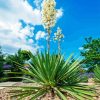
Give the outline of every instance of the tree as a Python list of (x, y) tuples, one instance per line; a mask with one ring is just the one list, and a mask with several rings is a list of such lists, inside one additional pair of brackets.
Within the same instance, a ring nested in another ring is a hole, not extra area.
[(30, 58), (29, 53), (31, 52), (28, 51), (19, 49), (18, 52), (13, 55), (8, 55), (6, 58), (6, 63), (11, 65), (12, 66), (11, 71), (19, 71), (20, 69), (19, 70), (20, 65), (24, 66), (25, 61), (29, 60)]
[(86, 40), (86, 44), (83, 45), (83, 51), (82, 49), (81, 54), (84, 58), (83, 61), (82, 61), (85, 67), (89, 69), (88, 71), (91, 72), (92, 71), (93, 73), (93, 69), (94, 69), (96, 65), (100, 66), (100, 38), (96, 39), (92, 39), (91, 37), (84, 39)]
[(2, 48), (0, 46), (0, 77), (4, 76), (3, 75), (3, 70), (4, 58), (4, 54), (2, 52)]
[[(11, 69), (10, 67), (11, 72), (16, 72), (16, 75), (15, 73), (13, 76), (13, 73), (8, 73), (9, 78), (10, 77), (14, 76), (13, 77), (17, 76), (21, 76), (24, 74), (17, 74), (18, 73), (17, 72), (21, 72), (20, 67), (25, 67), (25, 61), (28, 61), (30, 58), (30, 52), (28, 51), (19, 49), (18, 52), (13, 55), (8, 55), (6, 58), (6, 64), (11, 65)], [(20, 81), (20, 79), (15, 79), (17, 80), (13, 79), (10, 79), (10, 81)]]
[(24, 61), (26, 61), (30, 59), (31, 52), (26, 50), (21, 50), (20, 52)]

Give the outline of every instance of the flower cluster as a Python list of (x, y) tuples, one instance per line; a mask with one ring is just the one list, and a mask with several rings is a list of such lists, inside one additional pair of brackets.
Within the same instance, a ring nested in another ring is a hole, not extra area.
[(49, 29), (55, 25), (56, 21), (56, 12), (57, 12), (55, 8), (56, 4), (55, 0), (44, 0), (42, 10), (42, 21), (44, 28)]
[(64, 36), (64, 34), (63, 36), (62, 31), (58, 26), (57, 31), (57, 32), (53, 34), (55, 35), (54, 40), (62, 41), (60, 40), (65, 37)]

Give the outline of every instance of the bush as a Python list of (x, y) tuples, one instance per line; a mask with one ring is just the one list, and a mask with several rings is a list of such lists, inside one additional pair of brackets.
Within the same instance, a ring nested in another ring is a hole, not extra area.
[(65, 100), (67, 99), (67, 96), (69, 96), (76, 99), (81, 100), (87, 99), (88, 100), (92, 100), (93, 96), (94, 96), (94, 92), (93, 91), (89, 86), (81, 84), (79, 83), (83, 82), (84, 78), (85, 77), (80, 76), (80, 67), (78, 59), (76, 60), (71, 64), (70, 63), (71, 55), (64, 63), (64, 59), (62, 55), (57, 56), (54, 54), (50, 55), (49, 53), (44, 53), (46, 54), (38, 54), (38, 56), (31, 55), (32, 59), (31, 57), (32, 62), (28, 65), (30, 65), (28, 68), (24, 69), (23, 68), (21, 69), (23, 73), (30, 76), (30, 78), (24, 77), (21, 78), (25, 79), (30, 82), (36, 84), (36, 86), (24, 86), (18, 87), (18, 88), (11, 91), (11, 92), (15, 93), (14, 97), (19, 96), (20, 96), (20, 99), (30, 96), (32, 100), (36, 100), (37, 98), (41, 98), (48, 94), (50, 94), (50, 95), (52, 99), (56, 96), (58, 96), (60, 99)]
[(94, 69), (95, 81), (98, 83), (100, 83), (100, 67), (99, 66), (95, 66), (97, 67)]
[(4, 58), (4, 53), (3, 55), (2, 50), (0, 46), (0, 77), (3, 77), (3, 70)]

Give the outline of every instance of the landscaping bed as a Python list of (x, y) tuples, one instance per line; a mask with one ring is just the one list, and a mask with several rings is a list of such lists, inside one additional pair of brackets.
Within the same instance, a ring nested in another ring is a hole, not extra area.
[[(12, 89), (10, 88), (4, 87), (6, 88), (1, 88), (0, 91), (0, 100), (17, 100), (19, 98), (13, 98), (15, 97), (11, 98), (11, 94), (7, 93)], [(19, 82), (12, 85), (15, 86), (30, 86), (35, 85), (37, 84), (29, 83), (25, 83)], [(40, 100), (50, 100), (52, 99), (49, 99), (49, 95), (46, 95), (45, 97)], [(100, 87), (97, 86), (97, 93), (100, 94)], [(94, 100), (100, 100), (100, 96), (96, 97), (94, 97)], [(23, 99), (26, 100), (30, 100), (30, 97), (25, 98), (27, 99)], [(69, 96), (68, 100), (73, 100), (75, 99), (71, 99)], [(59, 100), (56, 96), (55, 99), (55, 100)], [(41, 99), (36, 99), (39, 100)], [(88, 84), (89, 84), (89, 83), (88, 82)], [(91, 83), (90, 84), (91, 86)]]

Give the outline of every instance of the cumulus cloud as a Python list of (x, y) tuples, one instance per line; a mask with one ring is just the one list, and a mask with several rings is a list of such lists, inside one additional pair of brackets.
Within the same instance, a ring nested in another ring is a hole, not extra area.
[(81, 51), (84, 50), (85, 51), (89, 51), (91, 49), (84, 49), (84, 47), (79, 47), (80, 52)]
[(45, 38), (46, 37), (46, 33), (42, 31), (38, 31), (35, 38), (37, 40), (42, 39), (40, 38)]
[[(34, 29), (28, 26), (28, 25), (24, 28), (21, 27), (19, 23), (17, 23), (17, 24), (12, 27), (14, 28), (10, 28), (6, 29), (7, 28), (3, 29), (0, 29), (0, 44), (3, 48), (4, 49), (11, 49), (12, 50), (13, 48), (14, 51), (11, 51), (11, 53), (15, 52), (16, 49), (17, 50), (20, 48), (30, 50), (35, 52), (33, 53), (35, 53), (37, 46), (36, 48), (36, 43), (35, 45), (32, 39), (29, 39), (35, 34), (31, 34), (33, 33), (30, 31)], [(28, 40), (27, 37), (30, 37)], [(17, 26), (16, 27), (16, 28), (13, 27)]]
[[(25, 49), (27, 49), (35, 52), (37, 49), (42, 48), (44, 47), (40, 46), (34, 42), (33, 37), (35, 36), (34, 33), (34, 29), (35, 31), (34, 27), (37, 25), (42, 25), (41, 20), (41, 10), (37, 8), (39, 7), (42, 0), (38, 1), (40, 0), (35, 0), (34, 3), (36, 4), (36, 8), (32, 7), (28, 2), (27, 0), (0, 0), (0, 15), (1, 13), (0, 18), (0, 44), (3, 48), (4, 50), (8, 52), (10, 51), (11, 53), (14, 52), (20, 48)], [(35, 39), (38, 40), (42, 38), (45, 38), (46, 34), (44, 32), (40, 31), (38, 32), (37, 33)], [(59, 18), (63, 15), (63, 11), (62, 9), (58, 9), (57, 18)], [(23, 27), (22, 26), (22, 22), (21, 24), (20, 20), (23, 20), (27, 25)], [(30, 24), (34, 25), (32, 26), (28, 25)]]
[(41, 25), (41, 15), (40, 10), (36, 9), (33, 9), (32, 6), (30, 6), (28, 2), (25, 0), (7, 0), (7, 3), (6, 0), (0, 0), (1, 5), (2, 5), (4, 6), (0, 6), (0, 11), (1, 15), (0, 16), (0, 20), (1, 18), (3, 22), (9, 23), (10, 22), (14, 24), (15, 22), (16, 20), (16, 23), (19, 19), (23, 19), (26, 23), (32, 23), (34, 25)]
[(61, 8), (59, 9), (57, 9), (57, 15), (56, 15), (58, 19), (62, 17), (63, 15), (63, 9)]
[(81, 51), (85, 49), (83, 47), (79, 47), (80, 52)]
[(43, 0), (34, 0), (33, 2), (38, 9), (42, 8), (40, 7), (42, 6), (40, 6)]
[(28, 42), (30, 43), (34, 43), (33, 39), (29, 39)]
[[(26, 49), (30, 50), (35, 52), (39, 47), (35, 42), (34, 44), (34, 40), (32, 38), (34, 35), (34, 27), (32, 27), (28, 25), (30, 23), (35, 26), (36, 25), (41, 25), (41, 14), (40, 10), (36, 9), (33, 9), (26, 0), (7, 0), (7, 3), (6, 0), (0, 0), (0, 14), (1, 12), (0, 19), (0, 44), (4, 50), (8, 52), (10, 51), (12, 53), (19, 49), (19, 48)], [(26, 23), (28, 24), (25, 27), (22, 27), (22, 25), (20, 21), (21, 20), (22, 20)]]

